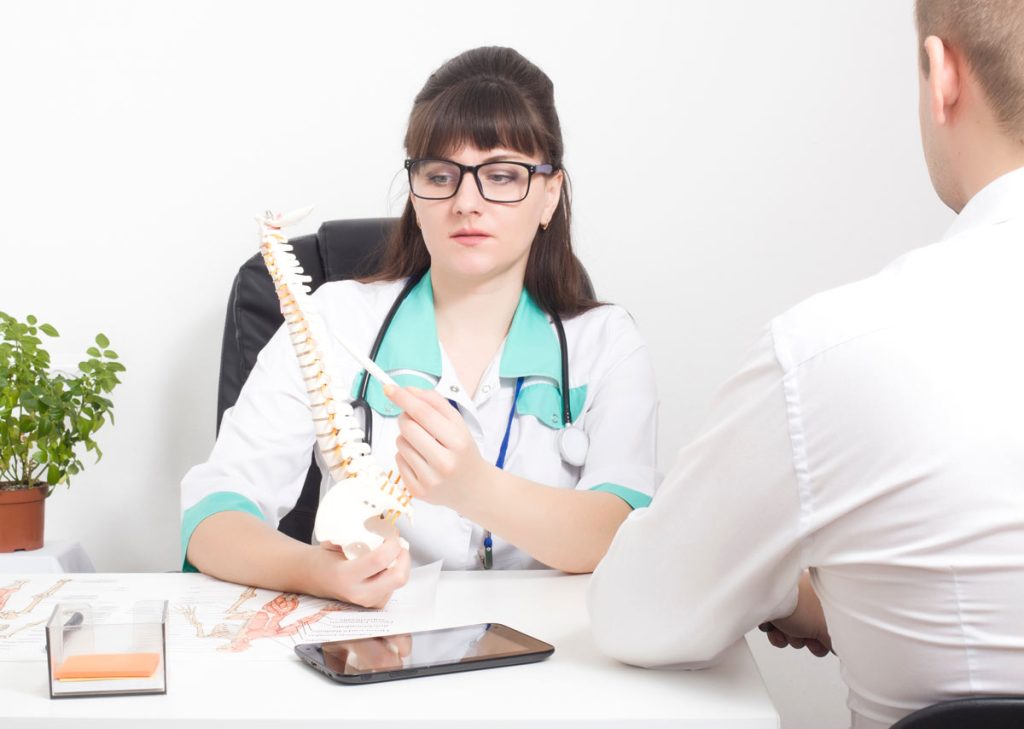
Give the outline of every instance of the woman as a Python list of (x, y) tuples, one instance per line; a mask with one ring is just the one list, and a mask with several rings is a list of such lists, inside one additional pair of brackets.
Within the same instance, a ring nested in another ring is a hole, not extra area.
[[(183, 547), (189, 563), (212, 575), (233, 581), (336, 598), (365, 605), (380, 605), (407, 579), (409, 566), (442, 559), (448, 569), (553, 567), (571, 572), (592, 571), (630, 510), (649, 503), (655, 484), (656, 396), (648, 352), (628, 314), (616, 307), (597, 303), (589, 293), (586, 275), (571, 249), (568, 185), (562, 164), (563, 147), (551, 82), (542, 71), (510, 48), (479, 48), (453, 58), (432, 75), (414, 103), (405, 142), (410, 195), (379, 272), (368, 280), (327, 283), (314, 294), (325, 323), (368, 352), (388, 311), (401, 299), (375, 359), (404, 387), (383, 389), (373, 378), (365, 396), (373, 412), (374, 454), (381, 464), (395, 463), (416, 501), (414, 524), (400, 522), (412, 558), (392, 539), (358, 560), (346, 560), (339, 552), (298, 543), (273, 528), (299, 495), (315, 437), (297, 363), (282, 329), (264, 349), (234, 408), (226, 412), (211, 460), (191, 470), (183, 482)], [(346, 376), (357, 392), (364, 373), (342, 356)], [(566, 356), (562, 356), (558, 327), (563, 319)]]

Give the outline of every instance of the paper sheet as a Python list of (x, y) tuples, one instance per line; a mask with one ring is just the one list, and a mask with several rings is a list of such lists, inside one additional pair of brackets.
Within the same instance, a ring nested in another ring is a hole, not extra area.
[(0, 661), (41, 660), (45, 659), (45, 625), (56, 602), (81, 602), (89, 604), (97, 621), (129, 613), (137, 600), (169, 599), (167, 647), (169, 657), (190, 658), (243, 655), (248, 659), (293, 660), (292, 646), (301, 643), (415, 630), (429, 622), (433, 615), (441, 562), (413, 569), (408, 583), (394, 594), (384, 610), (370, 610), (339, 602), (236, 585), (202, 575), (157, 575), (153, 574), (38, 576), (0, 575)]

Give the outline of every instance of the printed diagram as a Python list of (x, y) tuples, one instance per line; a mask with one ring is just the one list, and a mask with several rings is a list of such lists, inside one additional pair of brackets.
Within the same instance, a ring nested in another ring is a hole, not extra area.
[(48, 615), (44, 616), (37, 620), (18, 624), (19, 620), (29, 616), (39, 605), (43, 601), (51, 597), (63, 586), (72, 581), (68, 579), (60, 579), (47, 589), (34, 595), (28, 603), (20, 609), (7, 608), (11, 598), (17, 596), (22, 589), (29, 581), (25, 579), (17, 579), (9, 584), (0, 588), (0, 622), (0, 640), (11, 638), (20, 632), (28, 630), (46, 622)]
[(292, 593), (281, 593), (271, 599), (257, 610), (245, 610), (242, 605), (258, 595), (255, 588), (249, 586), (223, 614), (225, 622), (218, 623), (207, 632), (197, 614), (196, 605), (182, 604), (176, 608), (194, 629), (196, 638), (212, 638), (229, 641), (217, 647), (217, 651), (238, 653), (249, 649), (255, 640), (266, 638), (278, 639), (292, 637), (308, 626), (315, 624), (330, 614), (353, 609), (349, 606), (341, 603), (329, 603), (315, 612), (285, 625), (281, 623), (300, 608), (300, 596)]

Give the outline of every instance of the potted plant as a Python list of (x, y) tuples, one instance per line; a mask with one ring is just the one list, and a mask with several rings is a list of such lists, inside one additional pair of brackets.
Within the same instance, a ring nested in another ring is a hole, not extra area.
[(0, 552), (36, 549), (43, 545), (44, 501), (58, 484), (66, 483), (82, 469), (82, 448), (95, 453), (97, 462), (102, 454), (93, 436), (108, 421), (113, 422), (113, 403), (106, 397), (120, 381), (116, 375), (125, 369), (103, 334), (97, 335), (76, 375), (51, 370), (50, 355), (42, 346), (40, 335), (59, 337), (57, 329), (29, 315), (23, 323), (0, 310)]

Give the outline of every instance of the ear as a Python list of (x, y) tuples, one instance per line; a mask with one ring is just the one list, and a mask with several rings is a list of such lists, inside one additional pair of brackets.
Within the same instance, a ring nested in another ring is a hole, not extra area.
[(552, 219), (559, 204), (564, 176), (562, 170), (558, 171), (548, 176), (545, 182), (545, 203), (541, 218), (542, 223), (546, 226)]
[(960, 66), (957, 58), (938, 36), (928, 36), (924, 42), (924, 49), (928, 59), (928, 72), (926, 78), (929, 101), (928, 107), (934, 122), (938, 125), (946, 125), (950, 113), (960, 97), (962, 75)]

